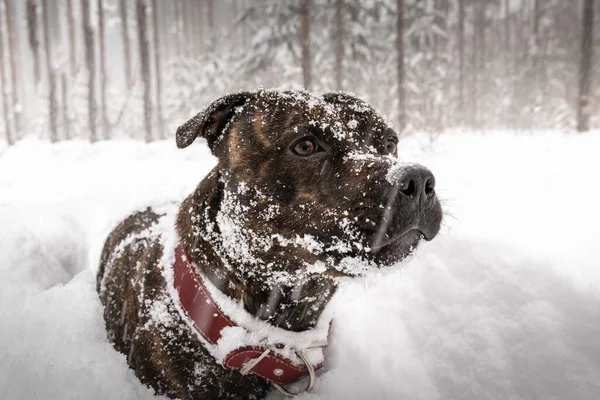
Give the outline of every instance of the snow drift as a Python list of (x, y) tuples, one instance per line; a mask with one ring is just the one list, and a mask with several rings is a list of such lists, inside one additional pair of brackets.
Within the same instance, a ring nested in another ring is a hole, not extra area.
[[(313, 393), (299, 396), (306, 399), (597, 399), (600, 395), (600, 261), (596, 242), (600, 236), (600, 218), (597, 206), (600, 137), (598, 133), (574, 136), (544, 133), (527, 136), (501, 132), (483, 135), (445, 134), (431, 147), (423, 135), (400, 142), (400, 158), (416, 160), (433, 170), (446, 213), (444, 230), (433, 242), (422, 244), (416, 254), (400, 268), (356, 281), (341, 289), (335, 301), (335, 318), (325, 371), (318, 380)], [(116, 141), (93, 144), (75, 141), (56, 144), (27, 140), (0, 151), (0, 389), (2, 399), (150, 399), (156, 397), (134, 377), (123, 356), (114, 350), (105, 337), (100, 303), (95, 292), (95, 273), (103, 240), (112, 227), (133, 209), (184, 198), (217, 162), (202, 144), (178, 151), (173, 141), (145, 144), (133, 141)]]

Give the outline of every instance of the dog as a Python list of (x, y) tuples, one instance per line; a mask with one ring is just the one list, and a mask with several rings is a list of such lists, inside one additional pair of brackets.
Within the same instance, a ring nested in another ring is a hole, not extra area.
[(323, 350), (331, 322), (326, 309), (340, 281), (396, 264), (409, 256), (422, 239), (431, 241), (438, 233), (443, 216), (432, 173), (422, 165), (401, 163), (397, 157), (398, 137), (381, 116), (365, 102), (345, 93), (318, 94), (304, 91), (259, 90), (229, 94), (217, 100), (176, 130), (176, 144), (182, 149), (199, 137), (205, 139), (218, 164), (178, 208), (148, 209), (129, 216), (110, 233), (103, 248), (97, 280), (108, 336), (117, 350), (123, 353), (138, 378), (161, 394), (180, 399), (263, 398), (274, 386), (285, 394), (293, 395), (284, 385), (308, 376), (309, 391), (314, 383), (315, 370), (323, 364)]

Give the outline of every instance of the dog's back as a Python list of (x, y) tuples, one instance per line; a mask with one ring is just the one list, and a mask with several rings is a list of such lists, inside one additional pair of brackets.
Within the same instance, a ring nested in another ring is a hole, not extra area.
[(163, 251), (158, 225), (161, 219), (166, 217), (149, 208), (129, 216), (109, 234), (102, 251), (100, 267), (97, 277), (97, 289), (104, 308), (104, 318), (109, 338), (117, 350), (127, 356), (128, 363), (142, 382), (152, 387), (159, 393), (182, 399), (200, 398), (207, 399), (218, 399), (231, 397), (233, 393), (239, 398), (239, 393), (265, 394), (269, 385), (256, 376), (247, 376), (243, 381), (237, 372), (223, 371), (203, 347), (196, 335), (181, 317), (168, 293), (161, 263)]

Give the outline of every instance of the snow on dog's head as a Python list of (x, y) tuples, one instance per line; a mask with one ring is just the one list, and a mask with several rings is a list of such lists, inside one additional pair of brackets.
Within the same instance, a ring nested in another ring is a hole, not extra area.
[(398, 135), (376, 111), (363, 101), (344, 93), (317, 94), (303, 91), (259, 90), (228, 95), (218, 100), (177, 130), (178, 147), (187, 147), (199, 136), (205, 139), (220, 162), (183, 206), (178, 219), (179, 233), (192, 249), (198, 249), (198, 255), (210, 252), (222, 260), (224, 269), (233, 270), (239, 280), (260, 282), (271, 286), (302, 280), (308, 275), (355, 276), (400, 261), (412, 252), (422, 238), (430, 240), (437, 234), (443, 214), (434, 189), (435, 179), (429, 170), (417, 164), (403, 164), (397, 157)]

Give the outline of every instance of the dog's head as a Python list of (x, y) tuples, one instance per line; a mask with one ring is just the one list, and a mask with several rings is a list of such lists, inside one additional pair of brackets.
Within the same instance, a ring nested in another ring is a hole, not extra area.
[[(263, 90), (228, 95), (214, 102), (205, 110), (179, 128), (176, 135), (178, 148), (188, 147), (198, 136), (204, 138), (219, 162), (199, 191), (193, 203), (184, 204), (180, 213), (180, 224), (190, 224), (180, 234), (211, 242), (214, 251), (229, 264), (243, 264), (241, 274), (247, 277), (262, 271), (274, 276), (284, 273), (294, 274), (302, 270), (319, 270), (330, 275), (359, 275), (367, 270), (393, 264), (409, 255), (422, 239), (431, 240), (438, 232), (443, 214), (435, 190), (435, 178), (429, 170), (417, 164), (402, 164), (397, 156), (398, 137), (379, 114), (364, 102), (348, 94), (334, 93), (319, 95), (303, 91), (280, 91)], [(207, 181), (212, 188), (207, 196)]]

